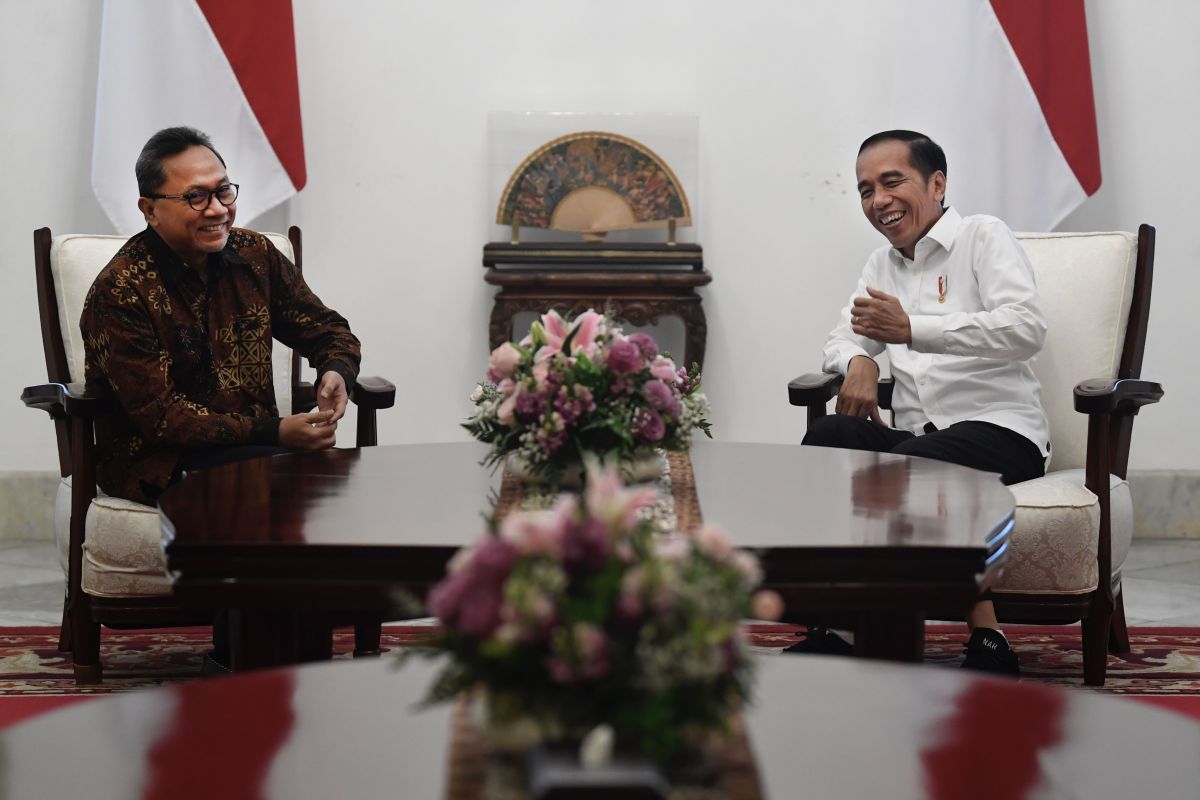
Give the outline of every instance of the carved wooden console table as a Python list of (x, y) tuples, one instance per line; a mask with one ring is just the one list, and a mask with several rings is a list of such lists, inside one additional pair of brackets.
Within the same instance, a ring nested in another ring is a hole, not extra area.
[(611, 244), (607, 243), (492, 243), (484, 247), (485, 282), (498, 287), (490, 318), (489, 337), (492, 350), (513, 337), (513, 319), (521, 312), (543, 313), (550, 310), (573, 315), (590, 308), (610, 311), (616, 319), (638, 326), (657, 324), (661, 317), (678, 317), (684, 325), (685, 349), (681, 365), (704, 364), (707, 322), (696, 288), (711, 283), (713, 275), (704, 269), (700, 245)]

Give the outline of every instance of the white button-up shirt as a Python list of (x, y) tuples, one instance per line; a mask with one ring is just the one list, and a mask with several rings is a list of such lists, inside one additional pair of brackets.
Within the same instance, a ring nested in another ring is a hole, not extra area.
[[(920, 435), (928, 421), (941, 429), (968, 420), (991, 422), (1025, 436), (1049, 457), (1049, 428), (1041, 403), (1041, 388), (1028, 362), (1042, 347), (1047, 326), (1039, 305), (1032, 264), (1010, 230), (1000, 219), (984, 215), (961, 216), (949, 207), (915, 247), (914, 259), (908, 260), (896, 249), (886, 245), (870, 255), (853, 295), (825, 343), (823, 371), (845, 374), (850, 360), (857, 355), (875, 356), (887, 349), (894, 384), (893, 405), (896, 426)], [(866, 286), (896, 296), (910, 319), (912, 344), (886, 344), (853, 333), (850, 320), (854, 297), (868, 297)]]

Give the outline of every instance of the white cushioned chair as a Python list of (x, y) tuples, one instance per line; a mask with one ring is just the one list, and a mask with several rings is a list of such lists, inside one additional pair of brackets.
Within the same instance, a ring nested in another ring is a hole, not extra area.
[[(48, 227), (34, 232), (35, 263), (43, 341), (49, 384), (25, 388), (22, 397), (26, 405), (48, 411), (56, 424), (61, 478), (54, 514), (56, 540), (67, 583), (59, 650), (72, 652), (76, 682), (87, 683), (100, 681), (99, 624), (115, 627), (142, 627), (160, 625), (208, 624), (212, 611), (179, 607), (173, 598), (163, 550), (161, 526), (157, 508), (101, 494), (95, 485), (93, 420), (113, 402), (112, 398), (90, 397), (84, 393), (84, 351), (79, 322), (86, 294), (99, 271), (109, 262), (128, 237), (101, 235), (65, 235), (52, 238)], [(282, 413), (308, 411), (316, 405), (313, 384), (300, 380), (299, 355), (286, 347), (273, 347), (273, 371), (277, 404)], [(359, 446), (376, 444), (375, 410), (393, 405), (395, 387), (379, 378), (360, 378), (350, 394), (359, 407), (357, 438)], [(286, 257), (301, 268), (301, 232), (293, 226), (287, 235), (265, 234)], [(355, 649), (370, 649), (370, 645), (358, 642)]]
[[(1155, 230), (1142, 224), (1136, 237), (1128, 232), (1017, 234), (1032, 262), (1048, 327), (1045, 345), (1033, 362), (1050, 425), (1052, 454), (1045, 477), (1010, 486), (1016, 501), (1015, 522), (1004, 572), (991, 589), (1000, 619), (1011, 622), (1082, 623), (1085, 684), (1104, 684), (1108, 649), (1118, 652), (1128, 651), (1121, 587), (1121, 568), (1132, 541), (1133, 511), (1126, 477), (1133, 418), (1142, 405), (1155, 402), (1163, 395), (1160, 385), (1140, 379), (1150, 302)], [(789, 383), (790, 403), (807, 407), (809, 422), (823, 415), (842, 380), (840, 375), (808, 374)], [(880, 381), (880, 407), (890, 408), (891, 379)], [(963, 614), (961, 609), (929, 609), (932, 618)]]

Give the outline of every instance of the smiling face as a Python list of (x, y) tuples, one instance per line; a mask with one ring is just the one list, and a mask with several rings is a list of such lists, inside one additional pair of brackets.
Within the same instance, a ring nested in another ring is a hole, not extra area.
[(870, 222), (907, 258), (913, 258), (916, 244), (940, 218), (946, 186), (945, 172), (936, 171), (927, 179), (912, 165), (908, 143), (896, 140), (884, 140), (861, 151), (856, 164), (856, 174), (863, 211)]
[[(236, 202), (227, 207), (211, 196), (207, 206), (201, 211), (193, 210), (186, 201), (177, 199), (154, 199), (142, 197), (138, 203), (148, 223), (171, 249), (192, 267), (202, 265), (209, 253), (218, 252), (224, 248), (236, 215)], [(179, 195), (196, 189), (213, 190), (229, 182), (225, 167), (211, 150), (203, 146), (193, 146), (177, 154), (163, 159), (162, 164), (167, 179), (155, 192), (164, 195)]]

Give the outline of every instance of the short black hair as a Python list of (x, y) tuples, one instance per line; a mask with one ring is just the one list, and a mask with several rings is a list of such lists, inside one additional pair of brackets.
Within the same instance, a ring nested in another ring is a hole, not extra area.
[(947, 161), (943, 149), (927, 135), (909, 130), (898, 129), (879, 132), (869, 137), (861, 144), (858, 154), (860, 155), (871, 146), (887, 141), (899, 141), (908, 144), (910, 165), (918, 170), (927, 182), (937, 170), (947, 175)]
[(154, 134), (143, 147), (136, 162), (135, 171), (139, 194), (144, 197), (157, 193), (166, 180), (166, 174), (162, 164), (163, 160), (195, 146), (207, 147), (225, 167), (225, 162), (206, 134), (195, 128), (184, 126), (177, 126), (163, 129)]

